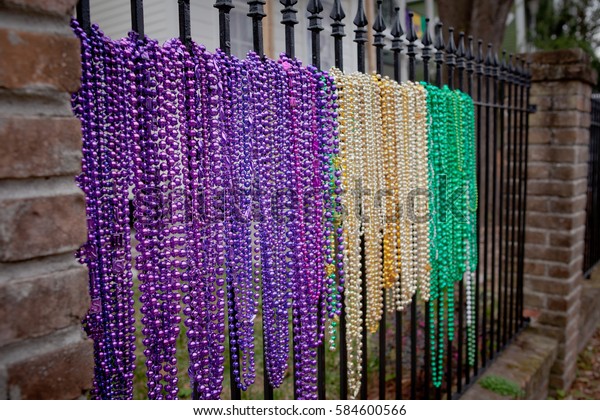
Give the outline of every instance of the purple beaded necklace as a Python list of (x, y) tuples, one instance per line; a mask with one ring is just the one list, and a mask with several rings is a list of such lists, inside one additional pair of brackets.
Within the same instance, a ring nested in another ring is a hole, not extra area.
[(73, 28), (82, 41), (82, 89), (73, 99), (74, 110), (81, 119), (84, 139), (82, 173), (77, 179), (86, 196), (89, 239), (78, 255), (89, 267), (92, 304), (84, 324), (94, 342), (96, 363), (93, 397), (105, 399), (132, 398), (135, 339), (129, 193), (132, 188), (136, 245), (135, 266), (139, 282), (143, 341), (149, 399), (176, 399), (178, 392), (177, 340), (183, 315), (190, 359), (188, 371), (196, 394), (202, 399), (220, 399), (225, 365), (225, 337), (228, 333), (233, 378), (240, 389), (245, 390), (255, 381), (254, 324), (261, 303), (267, 378), (274, 387), (281, 386), (288, 366), (290, 310), (292, 318), (295, 375), (299, 399), (316, 399), (316, 349), (324, 340), (325, 319), (336, 319), (340, 311), (339, 293), (343, 290), (343, 266), (338, 263), (339, 282), (334, 273), (334, 246), (343, 242), (336, 217), (340, 211), (339, 169), (334, 162), (338, 153), (335, 90), (330, 76), (284, 56), (276, 62), (250, 53), (244, 61), (217, 51), (214, 55), (193, 42), (187, 47), (176, 38), (161, 46), (150, 38), (138, 39), (136, 33), (121, 41), (109, 41), (95, 25), (88, 36), (75, 23)]
[(112, 42), (105, 37), (95, 24), (87, 35), (74, 21), (72, 26), (81, 40), (83, 61), (82, 70), (81, 89), (73, 98), (74, 111), (82, 121), (82, 133), (87, 140), (83, 147), (82, 174), (77, 177), (77, 182), (86, 195), (86, 211), (88, 215), (88, 240), (78, 253), (80, 261), (88, 265), (91, 305), (83, 325), (94, 342), (95, 372), (92, 396), (101, 399), (127, 399), (132, 397), (135, 341), (129, 220), (128, 207), (128, 190), (131, 180), (127, 157), (132, 136), (129, 113), (129, 46), (127, 41)]

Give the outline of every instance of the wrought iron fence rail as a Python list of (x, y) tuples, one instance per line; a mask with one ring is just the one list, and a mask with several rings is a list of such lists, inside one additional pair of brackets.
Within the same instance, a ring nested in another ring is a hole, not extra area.
[(600, 194), (599, 190), (600, 182), (600, 94), (593, 94), (591, 101), (591, 115), (590, 138), (589, 151), (588, 174), (587, 207), (584, 260), (583, 267), (584, 275), (587, 279), (600, 261)]
[[(382, 13), (382, 0), (366, 2), (368, 6), (376, 6), (376, 19), (373, 26), (376, 70), (381, 74), (384, 69), (384, 52), (390, 41), (393, 60), (393, 79), (402, 81), (402, 57), (408, 61), (408, 80), (417, 81), (417, 68), (422, 67), (422, 81), (429, 82), (432, 72), (434, 85), (462, 89), (473, 98), (476, 114), (479, 208), (478, 225), (480, 262), (477, 273), (475, 314), (477, 325), (477, 349), (474, 366), (468, 364), (465, 350), (465, 321), (463, 317), (465, 294), (461, 281), (457, 286), (458, 304), (457, 334), (453, 341), (447, 340), (445, 383), (437, 389), (431, 383), (428, 306), (414, 299), (408, 312), (395, 312), (392, 320), (383, 316), (377, 342), (377, 381), (370, 381), (367, 366), (367, 332), (363, 327), (363, 371), (360, 398), (367, 399), (372, 385), (377, 382), (379, 400), (387, 398), (386, 385), (392, 385), (394, 398), (456, 399), (478, 378), (485, 369), (527, 323), (523, 315), (523, 263), (527, 182), (528, 115), (536, 109), (529, 103), (530, 75), (528, 64), (516, 57), (501, 55), (489, 44), (484, 55), (483, 42), (461, 32), (456, 39), (452, 28), (447, 29), (448, 41), (445, 43), (442, 23), (436, 23), (433, 39), (428, 19), (422, 38), (418, 40), (411, 11), (405, 20), (396, 6), (395, 16), (390, 28), (391, 41), (384, 33), (386, 29)], [(320, 0), (309, 0), (307, 8), (308, 29), (311, 33), (311, 64), (320, 69), (321, 61), (322, 12), (330, 12), (335, 66), (343, 70), (343, 39), (347, 20), (340, 0), (334, 0), (332, 11), (324, 11)], [(364, 0), (358, 0), (358, 6), (352, 23), (357, 52), (357, 69), (365, 73), (368, 26)], [(295, 56), (295, 26), (297, 22), (297, 0), (280, 0), (285, 36), (285, 51), (288, 56)], [(264, 47), (262, 18), (266, 17), (264, 0), (249, 0), (247, 17), (251, 20), (254, 50), (263, 57)], [(220, 49), (231, 54), (230, 13), (234, 7), (233, 0), (218, 0), (213, 3), (218, 12)], [(342, 313), (340, 322), (339, 374), (339, 399), (348, 399), (345, 336), (345, 318)], [(178, 0), (180, 37), (184, 43), (191, 40), (190, 0)], [(325, 358), (330, 357), (321, 345), (318, 351), (318, 398), (327, 398), (326, 375), (337, 374), (326, 370)], [(132, 31), (144, 35), (143, 0), (131, 0)], [(77, 7), (77, 17), (84, 30), (90, 29), (89, 0), (79, 0)], [(393, 354), (393, 379), (388, 381), (385, 361)], [(273, 399), (273, 389), (264, 376), (264, 399)], [(242, 399), (242, 393), (231, 380), (231, 399)], [(593, 171), (597, 186), (600, 173), (597, 154)], [(388, 346), (386, 334), (390, 325), (393, 331), (393, 346)], [(597, 234), (589, 241), (594, 252), (598, 253)], [(600, 224), (594, 218), (587, 223), (599, 228)], [(600, 120), (600, 114), (596, 111), (595, 128)], [(593, 203), (599, 202), (595, 190)]]

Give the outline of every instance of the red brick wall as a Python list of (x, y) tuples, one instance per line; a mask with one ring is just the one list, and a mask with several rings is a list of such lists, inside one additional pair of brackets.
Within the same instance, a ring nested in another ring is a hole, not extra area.
[(33, 398), (71, 399), (81, 397), (90, 386), (93, 370), (92, 343), (83, 337), (80, 321), (89, 306), (86, 270), (74, 260), (74, 251), (86, 240), (85, 205), (82, 193), (75, 184), (74, 177), (80, 170), (81, 136), (79, 123), (70, 111), (70, 94), (78, 88), (80, 72), (79, 43), (70, 31), (69, 20), (76, 0), (5, 0), (0, 3), (0, 131), (0, 399)]
[(531, 103), (537, 105), (537, 112), (530, 117), (528, 184), (525, 261), (525, 304), (533, 318), (533, 325), (539, 332), (559, 340), (558, 358), (552, 370), (550, 386), (559, 389), (568, 389), (574, 379), (579, 338), (582, 267), (584, 246), (588, 151), (592, 84), (596, 78), (589, 64), (589, 58), (582, 50), (565, 50), (553, 52), (540, 52), (531, 55), (532, 65), (532, 76)]

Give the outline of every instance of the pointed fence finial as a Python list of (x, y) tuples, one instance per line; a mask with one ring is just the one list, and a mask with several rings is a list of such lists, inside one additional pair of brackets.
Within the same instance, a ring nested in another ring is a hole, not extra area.
[(459, 32), (459, 39), (458, 46), (456, 52), (457, 59), (458, 58), (465, 58), (465, 43), (464, 41), (465, 35), (463, 31)]
[(456, 52), (456, 47), (454, 39), (454, 28), (450, 26), (448, 30), (449, 34), (449, 38), (448, 43), (446, 47), (446, 52), (449, 54), (454, 55)]
[(377, 0), (377, 15), (375, 21), (373, 25), (373, 30), (375, 31), (374, 36), (374, 40), (373, 45), (377, 47), (381, 47), (385, 46), (385, 36), (382, 32), (387, 28), (383, 19), (382, 6), (382, 0)]
[(356, 15), (353, 22), (356, 27), (355, 31), (355, 37), (354, 41), (358, 43), (365, 43), (367, 40), (367, 31), (366, 27), (368, 23), (364, 8), (364, 0), (358, 0), (358, 6)]
[(330, 14), (330, 18), (332, 19), (331, 28), (331, 35), (334, 39), (335, 59), (335, 66), (341, 70), (343, 67), (343, 51), (342, 38), (346, 36), (344, 30), (345, 24), (342, 22), (345, 16), (340, 0), (334, 0), (333, 7)]
[(442, 33), (443, 24), (440, 22), (438, 22), (435, 27), (435, 33), (434, 48), (437, 50), (442, 51), (445, 49), (445, 45), (443, 37), (443, 31)]
[(321, 25), (322, 18), (320, 14), (323, 10), (323, 6), (320, 0), (310, 0), (307, 7), (307, 11), (309, 12), (308, 20), (309, 18), (309, 24), (307, 29), (311, 31), (317, 31), (319, 32), (323, 30), (323, 27)]
[(382, 4), (383, 0), (377, 0), (377, 15), (375, 21), (373, 25), (373, 29), (377, 32), (383, 32), (386, 28), (386, 26), (384, 20), (383, 21)]
[(432, 40), (429, 28), (430, 19), (426, 17), (425, 22), (425, 27), (423, 32), (422, 43), (425, 47), (429, 47), (433, 44), (433, 40)]
[(404, 33), (401, 25), (400, 8), (395, 6), (395, 15), (394, 20), (392, 24), (391, 30), (392, 40), (392, 48), (391, 46), (392, 51), (401, 51), (402, 45), (401, 37)]
[(468, 40), (467, 47), (465, 54), (465, 57), (467, 61), (473, 61), (475, 58), (473, 50), (473, 38), (472, 36), (468, 36)]
[(494, 61), (493, 54), (493, 45), (490, 43), (488, 43), (488, 46), (484, 64), (487, 66), (492, 66)]
[(425, 27), (423, 30), (423, 34), (421, 42), (423, 44), (421, 56), (422, 57), (424, 74), (423, 72), (423, 81), (429, 83), (429, 61), (431, 58), (431, 46), (433, 42), (430, 35), (429, 25), (430, 19), (426, 17), (425, 22)]
[(330, 14), (330, 18), (335, 22), (341, 22), (345, 17), (346, 16), (344, 12), (342, 7), (341, 0), (334, 0), (334, 2), (332, 10)]
[(413, 18), (414, 18), (414, 14), (412, 11), (408, 13), (409, 16), (406, 39), (410, 42), (408, 43), (414, 43), (418, 39), (415, 28)]
[(297, 11), (294, 7), (298, 0), (280, 0), (280, 3), (285, 7), (281, 10), (282, 16), (281, 22), (285, 27), (285, 45), (286, 55), (289, 57), (295, 57), (295, 44), (294, 27), (298, 22), (296, 16)]

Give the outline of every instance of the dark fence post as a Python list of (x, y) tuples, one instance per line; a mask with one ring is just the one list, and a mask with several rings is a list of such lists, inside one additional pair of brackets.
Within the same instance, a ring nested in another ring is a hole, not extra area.
[[(331, 36), (334, 38), (335, 60), (335, 65), (338, 69), (343, 70), (343, 49), (342, 38), (345, 37), (344, 28), (345, 24), (342, 22), (345, 16), (340, 0), (334, 0), (333, 7), (330, 16), (333, 22), (331, 24), (332, 32)], [(347, 399), (347, 358), (346, 335), (346, 325), (345, 308), (343, 307), (340, 315), (339, 334), (339, 361), (340, 369), (339, 373), (340, 379), (340, 392), (339, 399), (343, 400)], [(340, 301), (344, 303), (344, 297), (345, 293), (343, 290), (340, 295)], [(336, 260), (340, 258), (340, 255), (336, 255)]]
[[(236, 383), (233, 366), (235, 361), (239, 359), (238, 349), (236, 346), (236, 354), (231, 351), (232, 346), (231, 342), (237, 338), (237, 327), (232, 324), (231, 319), (235, 319), (236, 312), (234, 293), (233, 288), (231, 288), (231, 306), (229, 313), (229, 330), (230, 328), (229, 339), (230, 369), (230, 391), (232, 400), (241, 400), (241, 390)], [(234, 7), (231, 0), (217, 0), (213, 6), (219, 10), (219, 29), (221, 50), (227, 55), (231, 55), (230, 30), (230, 10)], [(189, 23), (189, 0), (187, 0), (187, 19)]]
[(179, 34), (180, 39), (186, 46), (190, 44), (191, 40), (190, 10), (190, 0), (178, 0), (179, 10)]
[(296, 16), (297, 10), (293, 7), (297, 2), (297, 0), (280, 0), (280, 2), (284, 7), (281, 12), (282, 14), (282, 19), (281, 23), (285, 25), (285, 45), (286, 55), (292, 59), (295, 55), (295, 47), (294, 26), (299, 22), (296, 20)]
[[(368, 23), (365, 13), (363, 0), (358, 0), (357, 12), (353, 22), (356, 27), (354, 40), (357, 44), (357, 68), (359, 72), (366, 72), (365, 44), (368, 40), (366, 35), (367, 31), (366, 27)], [(363, 264), (361, 280), (362, 314), (363, 312), (362, 327), (362, 368), (360, 396), (363, 400), (367, 400), (367, 353), (368, 345), (367, 341), (368, 337), (366, 325), (366, 312), (367, 308), (366, 299), (366, 271)], [(365, 255), (365, 246), (364, 237), (361, 235), (361, 260), (366, 262)]]
[[(262, 20), (266, 15), (263, 7), (265, 3), (265, 0), (249, 0), (247, 2), (249, 9), (247, 16), (252, 18), (253, 34), (253, 49), (260, 57), (264, 57), (264, 48), (263, 33)], [(273, 400), (273, 388), (270, 383), (266, 371), (266, 353), (263, 351), (263, 396), (264, 400)], [(264, 331), (264, 326), (262, 335), (263, 345), (263, 349), (264, 351), (264, 344), (265, 340)]]
[[(386, 352), (386, 291), (385, 288), (382, 292), (382, 313), (379, 328), (379, 400), (385, 400)], [(373, 46), (375, 46), (376, 52), (376, 70), (379, 75), (381, 75), (383, 71), (383, 48), (385, 45), (385, 36), (383, 32), (386, 28), (382, 13), (382, 0), (377, 0), (377, 13), (373, 28), (375, 32)]]
[[(309, 0), (307, 7), (309, 24), (307, 29), (311, 32), (311, 51), (312, 65), (319, 69), (321, 68), (320, 51), (320, 33), (323, 29), (321, 24), (322, 18), (319, 14), (324, 10), (320, 0)], [(325, 357), (325, 337), (319, 345), (317, 349), (317, 389), (318, 399), (322, 400), (326, 399), (326, 380)], [(323, 324), (326, 321), (321, 314), (318, 317), (318, 328), (321, 329)], [(321, 293), (319, 300), (319, 307), (320, 309), (323, 297)]]
[(319, 14), (324, 10), (320, 0), (310, 0), (307, 7), (309, 24), (307, 29), (311, 32), (311, 51), (312, 65), (320, 69), (321, 65), (320, 54), (320, 33), (323, 29), (321, 24), (322, 18)]
[(456, 64), (458, 85), (458, 89), (462, 91), (464, 90), (464, 71), (466, 66), (465, 49), (465, 40), (464, 42), (465, 35), (462, 31), (459, 34), (459, 39), (458, 46), (456, 52)]
[[(511, 225), (510, 244), (511, 249), (510, 262), (510, 283), (509, 287), (510, 293), (507, 316), (509, 318), (507, 327), (505, 345), (514, 333), (514, 326), (515, 316), (514, 307), (515, 299), (514, 295), (515, 275), (515, 250), (517, 241), (516, 237), (517, 233), (515, 229), (516, 221), (517, 217), (520, 217), (520, 212), (517, 206), (517, 182), (519, 182), (518, 186), (519, 190), (518, 196), (520, 201), (520, 185), (521, 173), (517, 174), (517, 166), (520, 161), (520, 150), (516, 149), (519, 147), (519, 133), (521, 129), (521, 108), (522, 104), (519, 103), (521, 98), (520, 91), (522, 81), (520, 67), (520, 57), (516, 57), (516, 64), (514, 68), (515, 94), (514, 102), (515, 112), (515, 117), (513, 147), (512, 177), (511, 202), (512, 213), (510, 221)], [(516, 121), (519, 117), (519, 122)]]
[[(402, 323), (402, 311), (396, 311), (395, 314), (395, 399), (402, 400), (402, 337), (403, 332)], [(401, 25), (400, 8), (395, 6), (395, 15), (391, 30), (392, 40), (391, 50), (393, 51), (394, 78), (397, 82), (401, 83), (401, 64), (400, 55), (402, 48), (402, 42), (401, 37), (403, 34), (403, 30)]]
[[(454, 38), (454, 29), (450, 26), (448, 29), (448, 42), (446, 48), (447, 85), (450, 89), (454, 89), (454, 68), (456, 64), (455, 54), (456, 52), (456, 48)], [(453, 371), (453, 357), (447, 357), (446, 366), (446, 377), (447, 381), (446, 388), (446, 394), (448, 400), (452, 399)], [(448, 334), (447, 345), (447, 355), (453, 355), (453, 350), (454, 336), (452, 340)], [(452, 288), (455, 295), (457, 287), (462, 288), (462, 281), (454, 283), (450, 286)], [(459, 302), (460, 313), (462, 314), (462, 302)], [(459, 330), (461, 329), (462, 325), (459, 325)], [(452, 314), (454, 320), (455, 314)]]
[[(469, 35), (467, 47), (465, 54), (467, 79), (467, 92), (474, 102), (473, 93), (474, 53), (473, 55), (473, 37)], [(478, 324), (478, 311), (479, 289), (479, 282), (480, 264), (478, 264), (476, 269), (475, 278), (475, 289), (474, 322), (476, 327)], [(476, 173), (477, 191), (479, 191), (480, 167), (481, 167), (480, 160), (481, 155), (479, 147), (476, 147)], [(471, 376), (469, 364), (467, 362), (465, 369), (465, 380), (468, 385), (470, 382)], [(478, 352), (475, 350), (473, 367), (475, 376), (478, 360)], [(479, 335), (476, 328), (475, 341), (475, 348), (478, 349)], [(479, 238), (479, 217), (476, 220), (476, 231)], [(478, 109), (479, 105), (475, 105), (475, 109)]]
[(85, 32), (89, 34), (91, 27), (90, 8), (90, 4), (89, 0), (80, 0), (77, 4), (76, 9), (76, 13), (77, 19), (81, 27)]
[(367, 31), (366, 27), (368, 23), (364, 8), (364, 4), (363, 0), (358, 0), (357, 12), (353, 22), (356, 27), (355, 31), (355, 38), (354, 40), (357, 44), (357, 63), (358, 71), (364, 73), (366, 70), (365, 66), (366, 62), (365, 51), (365, 43), (368, 41), (367, 36)]
[(144, 23), (143, 4), (143, 0), (131, 0), (130, 2), (131, 8), (131, 12), (132, 30), (138, 34), (140, 38), (144, 38)]
[(436, 64), (435, 83), (437, 87), (442, 87), (442, 68), (444, 61), (444, 52), (445, 46), (442, 29), (443, 29), (443, 24), (440, 22), (435, 25), (435, 39), (434, 43), (435, 53), (434, 60)]
[(454, 69), (456, 65), (456, 49), (454, 37), (454, 30), (451, 26), (448, 30), (449, 39), (446, 47), (446, 53), (447, 75), (447, 84), (450, 89), (454, 89)]
[[(485, 356), (484, 360), (487, 364), (491, 358), (493, 353), (493, 346), (494, 334), (493, 330), (494, 318), (494, 306), (495, 274), (496, 270), (495, 265), (495, 252), (496, 235), (494, 227), (495, 226), (495, 186), (490, 188), (490, 179), (495, 180), (495, 174), (490, 178), (490, 161), (491, 155), (490, 148), (494, 154), (495, 150), (489, 139), (491, 131), (490, 126), (490, 105), (495, 104), (495, 100), (491, 103), (492, 95), (490, 88), (494, 91), (493, 95), (496, 95), (497, 90), (492, 80), (493, 70), (492, 45), (488, 44), (487, 50), (483, 64), (483, 68), (485, 77), (485, 136), (482, 141), (485, 142), (485, 207), (484, 211), (486, 222), (486, 235), (484, 242), (486, 250), (484, 255), (487, 261), (488, 255), (488, 242), (492, 251), (491, 260), (490, 280), (491, 298), (489, 320), (489, 340), (482, 339), (485, 350), (484, 351)], [(487, 314), (488, 286), (488, 273), (486, 273), (484, 284), (484, 309), (483, 313)], [(490, 228), (489, 220), (490, 192), (494, 201), (492, 208), (492, 224)], [(484, 338), (487, 334), (487, 324), (484, 324)], [(494, 171), (497, 165), (493, 165)], [(488, 351), (488, 341), (489, 341), (489, 352)]]
[[(344, 28), (345, 24), (342, 22), (345, 16), (340, 0), (334, 0), (333, 8), (331, 12), (330, 17), (333, 21), (331, 25), (332, 29), (332, 33), (331, 36), (334, 37), (334, 41), (335, 65), (338, 69), (343, 70), (343, 46), (342, 39), (345, 35)], [(341, 325), (339, 329), (342, 329)]]
[(227, 54), (231, 54), (230, 29), (230, 12), (234, 7), (232, 0), (216, 0), (214, 6), (216, 8), (219, 10), (219, 30), (220, 48), (223, 52)]
[(251, 0), (246, 2), (249, 6), (249, 11), (247, 15), (252, 18), (253, 40), (253, 49), (261, 58), (264, 54), (263, 29), (262, 20), (266, 15), (264, 11), (265, 0)]
[(432, 41), (430, 33), (429, 26), (430, 19), (426, 17), (426, 23), (425, 28), (423, 32), (423, 36), (421, 41), (423, 45), (422, 50), (422, 55), (421, 53), (423, 64), (423, 81), (427, 83), (430, 81), (429, 74), (429, 62), (431, 58), (431, 49)]
[[(410, 391), (411, 399), (416, 399), (417, 395), (417, 330), (418, 326), (417, 319), (418, 314), (417, 307), (417, 299), (416, 294), (412, 297), (411, 308), (410, 332), (411, 338), (411, 387)], [(413, 21), (413, 13), (409, 11), (409, 18), (406, 38), (408, 42), (407, 50), (408, 60), (408, 77), (410, 81), (415, 81), (416, 76), (415, 73), (416, 45), (417, 37)]]
[[(458, 282), (459, 294), (458, 332), (458, 353), (456, 374), (457, 380), (457, 387), (456, 391), (459, 395), (463, 390), (463, 357), (464, 327), (464, 312), (465, 304), (464, 299), (465, 289), (463, 281)], [(458, 89), (462, 91), (463, 89), (463, 80), (465, 65), (465, 55), (464, 32), (460, 32), (458, 46), (455, 53), (458, 85)], [(468, 366), (468, 362), (464, 362), (464, 366)], [(453, 40), (453, 35), (451, 32), (451, 37)]]
[[(430, 323), (431, 319), (430, 308), (431, 302), (425, 302), (425, 311), (424, 358), (424, 380), (423, 385), (424, 395), (424, 399), (429, 399), (430, 395), (431, 360), (431, 346)], [(426, 18), (426, 24), (421, 41), (423, 45), (421, 51), (421, 55), (423, 63), (423, 81), (429, 84), (429, 62), (431, 58), (431, 49), (432, 41), (429, 29), (429, 18)]]

